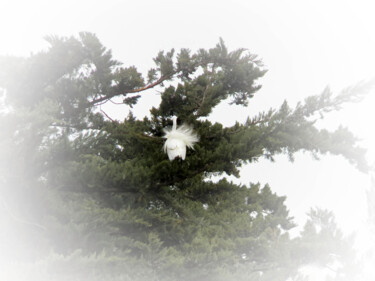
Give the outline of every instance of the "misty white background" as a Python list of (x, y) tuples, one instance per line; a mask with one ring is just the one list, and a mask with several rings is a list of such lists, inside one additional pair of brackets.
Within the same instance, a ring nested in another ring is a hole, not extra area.
[[(0, 54), (28, 56), (31, 52), (37, 52), (48, 47), (43, 36), (55, 34), (62, 36), (76, 35), (81, 31), (95, 32), (105, 47), (112, 49), (113, 57), (128, 66), (135, 65), (144, 75), (153, 64), (152, 58), (161, 50), (188, 48), (192, 50), (214, 47), (221, 36), (230, 50), (243, 47), (262, 58), (269, 72), (258, 82), (264, 86), (250, 102), (247, 108), (238, 107), (221, 104), (213, 113), (209, 119), (231, 126), (237, 120), (243, 123), (247, 116), (254, 116), (260, 111), (279, 107), (285, 99), (293, 106), (307, 96), (320, 94), (328, 84), (336, 95), (346, 87), (375, 76), (375, 5), (370, 1), (321, 0), (309, 1), (294, 0), (252, 1), (233, 0), (229, 1), (167, 1), (117, 1), (113, 0), (101, 1), (33, 1), (1, 0), (0, 5)], [(365, 192), (371, 185), (370, 176), (359, 172), (343, 158), (335, 156), (322, 156), (320, 161), (313, 160), (309, 154), (298, 153), (293, 164), (284, 156), (278, 156), (275, 163), (264, 160), (243, 168), (240, 181), (244, 183), (254, 182), (269, 183), (274, 192), (287, 196), (286, 203), (297, 224), (304, 224), (306, 212), (312, 207), (322, 207), (333, 211), (340, 226), (348, 233), (363, 229), (366, 223), (367, 211)], [(375, 159), (374, 133), (375, 101), (375, 92), (359, 104), (348, 105), (340, 112), (331, 114), (318, 125), (334, 130), (340, 124), (349, 127), (362, 141), (362, 145), (368, 148), (368, 158), (372, 164)], [(143, 93), (143, 97), (133, 111), (139, 117), (147, 115), (150, 108), (158, 105), (160, 97), (153, 89)], [(117, 106), (106, 113), (119, 120), (128, 113), (126, 106)], [(364, 247), (369, 242), (362, 233), (358, 243)]]

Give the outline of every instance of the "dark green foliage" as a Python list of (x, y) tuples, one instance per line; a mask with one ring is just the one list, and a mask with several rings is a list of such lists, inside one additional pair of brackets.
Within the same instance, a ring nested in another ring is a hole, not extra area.
[[(256, 82), (266, 73), (260, 60), (242, 48), (229, 53), (222, 39), (215, 48), (193, 52), (189, 50), (159, 52), (146, 79), (134, 66), (122, 67), (92, 33), (81, 33), (78, 38), (49, 37), (50, 49), (26, 58), (1, 57), (0, 85), (5, 91), (5, 105), (14, 109), (1, 116), (1, 177), (4, 215), (12, 226), (32, 233), (38, 244), (34, 246), (30, 238), (20, 234), (19, 240), (27, 244), (29, 260), (33, 260), (38, 280), (118, 280), (283, 280), (296, 275), (300, 266), (318, 262), (323, 265), (331, 262), (330, 254), (339, 252), (344, 240), (330, 220), (330, 214), (311, 212), (312, 219), (298, 238), (290, 238), (288, 232), (294, 225), (284, 204), (285, 198), (273, 193), (268, 185), (263, 187), (259, 184), (237, 185), (224, 179), (214, 183), (211, 176), (238, 175), (240, 166), (265, 158), (272, 160), (276, 154), (285, 153), (292, 159), (297, 151), (307, 151), (316, 156), (327, 153), (344, 156), (361, 170), (368, 169), (362, 149), (356, 146), (356, 140), (348, 130), (341, 127), (333, 132), (315, 128), (316, 116), (338, 108), (345, 102), (353, 100), (366, 86), (349, 89), (333, 99), (328, 89), (319, 96), (310, 97), (293, 109), (285, 103), (277, 110), (271, 110), (230, 127), (205, 120), (215, 106), (229, 98), (231, 103), (245, 106), (261, 86)], [(121, 122), (106, 119), (96, 108), (115, 97), (122, 97), (124, 103), (133, 107), (143, 92), (156, 86), (162, 87), (161, 103), (150, 110), (151, 116), (140, 121), (131, 114)], [(177, 115), (180, 123), (190, 123), (201, 138), (192, 151), (188, 149), (186, 161), (169, 161), (163, 150), (163, 128), (171, 125), (171, 115)], [(318, 233), (314, 227), (318, 224), (323, 229)], [(17, 215), (5, 215), (16, 209)]]

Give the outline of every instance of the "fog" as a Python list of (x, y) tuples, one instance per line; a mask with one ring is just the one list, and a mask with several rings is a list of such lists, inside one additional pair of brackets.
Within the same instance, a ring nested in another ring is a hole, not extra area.
[[(245, 48), (262, 59), (268, 72), (258, 81), (262, 86), (246, 107), (231, 105), (226, 102), (219, 104), (207, 119), (213, 122), (218, 122), (228, 127), (271, 108), (279, 108), (286, 99), (292, 108), (309, 96), (321, 94), (328, 85), (335, 96), (347, 88), (374, 78), (375, 46), (373, 7), (372, 1), (316, 1), (312, 3), (304, 1), (191, 1), (187, 3), (180, 1), (78, 1), (67, 1), (59, 3), (38, 0), (34, 1), (5, 1), (1, 2), (0, 32), (1, 36), (0, 55), (27, 57), (47, 48), (48, 44), (43, 38), (48, 35), (77, 36), (78, 32), (87, 31), (95, 33), (103, 44), (112, 51), (113, 57), (128, 66), (135, 66), (145, 77), (149, 68), (153, 67), (153, 58), (162, 50), (188, 48), (195, 52), (200, 48), (212, 48), (222, 37), (229, 49)], [(363, 281), (373, 280), (375, 273), (372, 266), (375, 262), (371, 249), (375, 249), (373, 212), (373, 172), (363, 173), (342, 157), (329, 154), (320, 156), (318, 161), (308, 153), (297, 152), (293, 163), (284, 155), (275, 156), (275, 163), (265, 159), (243, 166), (239, 178), (228, 177), (235, 182), (245, 184), (254, 183), (269, 184), (273, 192), (286, 197), (285, 204), (298, 227), (290, 231), (292, 236), (297, 236), (307, 219), (309, 210), (317, 207), (333, 212), (338, 226), (346, 236), (354, 235), (354, 244), (363, 267)], [(55, 202), (54, 195), (47, 190), (42, 190), (43, 177), (38, 178), (36, 182), (27, 182), (30, 174), (38, 172), (38, 159), (23, 159), (27, 153), (28, 145), (19, 151), (7, 150), (17, 141), (32, 141), (28, 131), (15, 131), (17, 135), (7, 135), (26, 119), (30, 121), (30, 131), (47, 121), (48, 117), (39, 118), (31, 112), (19, 112), (7, 117), (12, 108), (5, 104), (0, 110), (2, 115), (1, 134), (4, 138), (0, 144), (2, 161), (0, 181), (3, 185), (0, 204), (1, 244), (0, 265), (2, 269), (0, 274), (1, 280), (30, 280), (37, 269), (38, 278), (51, 280), (48, 272), (41, 272), (46, 264), (68, 259), (63, 253), (49, 253), (48, 241), (40, 239), (41, 233), (45, 232), (45, 226), (38, 221), (25, 215), (31, 208), (42, 216), (43, 208), (38, 211), (38, 204)], [(375, 134), (373, 128), (375, 98), (373, 90), (359, 102), (345, 104), (340, 111), (328, 113), (323, 119), (317, 121), (317, 127), (332, 130), (341, 125), (348, 128), (360, 140), (359, 145), (367, 149), (366, 158), (372, 166), (375, 162)], [(160, 92), (155, 88), (146, 93), (132, 109), (126, 105), (105, 104), (102, 109), (114, 120), (123, 120), (131, 110), (140, 121), (144, 116), (151, 116), (149, 110), (160, 103)], [(300, 269), (312, 281), (335, 275), (330, 269), (322, 268), (317, 265)], [(78, 252), (75, 266), (86, 263), (93, 267), (87, 272), (95, 272), (95, 266), (88, 261), (94, 256), (82, 257)], [(54, 104), (47, 104), (41, 110), (45, 112), (53, 109)], [(44, 133), (52, 138), (60, 133), (52, 130)], [(10, 174), (12, 181), (7, 187), (3, 184)], [(16, 188), (30, 186), (25, 192)], [(105, 253), (96, 253), (94, 258), (99, 257)], [(32, 188), (42, 188), (35, 193)]]

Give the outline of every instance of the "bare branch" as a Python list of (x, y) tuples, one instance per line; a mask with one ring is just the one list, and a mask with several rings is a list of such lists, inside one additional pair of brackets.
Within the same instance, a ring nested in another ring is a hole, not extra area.
[(8, 205), (4, 199), (3, 197), (1, 200), (1, 201), (3, 208), (9, 215), (13, 220), (19, 223), (35, 227), (39, 229), (46, 230), (46, 227), (43, 226), (39, 224), (32, 222), (24, 220), (16, 216), (10, 209)]
[(114, 120), (103, 110), (102, 109), (100, 106), (100, 111), (109, 119), (113, 122), (116, 121)]
[(171, 74), (170, 75), (161, 77), (156, 81), (144, 87), (132, 90), (126, 91), (122, 93), (115, 93), (111, 95), (105, 96), (95, 99), (88, 103), (87, 107), (93, 106), (98, 104), (99, 103), (103, 104), (112, 98), (118, 95), (123, 95), (137, 93), (150, 89), (160, 84), (164, 81), (169, 79), (177, 72), (175, 72)]
[(113, 104), (119, 105), (123, 105), (125, 103), (121, 102), (115, 102), (110, 99), (107, 100), (109, 101)]

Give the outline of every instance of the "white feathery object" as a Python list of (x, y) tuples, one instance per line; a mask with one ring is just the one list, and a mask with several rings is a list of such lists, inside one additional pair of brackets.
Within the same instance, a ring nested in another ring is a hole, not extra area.
[(185, 160), (186, 154), (186, 147), (193, 149), (194, 144), (199, 141), (198, 135), (194, 132), (192, 128), (186, 125), (182, 125), (177, 128), (177, 116), (172, 116), (173, 124), (172, 128), (164, 128), (164, 133), (166, 134), (162, 137), (167, 139), (165, 143), (163, 147), (165, 154), (166, 152), (170, 161), (174, 160), (176, 157), (180, 157), (183, 160)]

